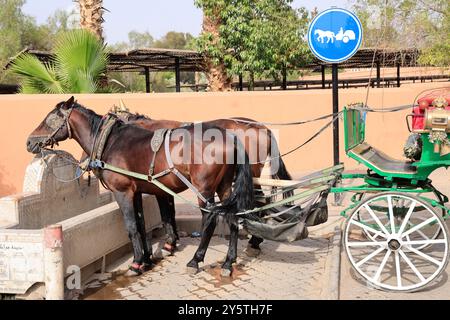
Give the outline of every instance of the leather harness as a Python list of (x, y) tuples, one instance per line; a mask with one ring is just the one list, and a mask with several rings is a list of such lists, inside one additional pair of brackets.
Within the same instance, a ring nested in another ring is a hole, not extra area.
[[(148, 181), (157, 179), (170, 173), (174, 174), (192, 191), (197, 195), (197, 197), (207, 204), (211, 204), (197, 189), (175, 166), (170, 155), (170, 137), (173, 130), (164, 128), (155, 130), (150, 143), (153, 154), (149, 169)], [(103, 124), (99, 124), (103, 127), (100, 131), (99, 137), (95, 139), (91, 157), (90, 168), (96, 170), (103, 168), (97, 164), (102, 161), (101, 160), (106, 143), (114, 125), (117, 121), (117, 116), (109, 114), (102, 119)], [(154, 175), (155, 160), (159, 150), (164, 142), (164, 150), (168, 167), (168, 168)], [(100, 179), (102, 183), (103, 184), (102, 178)]]

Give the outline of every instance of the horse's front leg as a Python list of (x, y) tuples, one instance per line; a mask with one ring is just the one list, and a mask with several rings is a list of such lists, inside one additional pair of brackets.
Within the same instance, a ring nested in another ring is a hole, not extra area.
[[(217, 214), (214, 212), (208, 212), (202, 211), (202, 227), (201, 238), (200, 243), (191, 261), (187, 265), (187, 271), (192, 274), (196, 274), (199, 270), (199, 262), (203, 262), (208, 247), (216, 226), (217, 220)], [(204, 208), (209, 209), (202, 201), (199, 201), (200, 207)]]
[(128, 192), (120, 192), (116, 191), (114, 194), (116, 200), (122, 212), (126, 229), (127, 229), (128, 235), (132, 243), (133, 248), (134, 256), (133, 262), (129, 268), (131, 272), (135, 275), (139, 275), (144, 271), (141, 269), (142, 265), (144, 256), (143, 255), (143, 247), (140, 234), (139, 234), (135, 215), (134, 206), (134, 193), (130, 191)]
[(140, 235), (143, 247), (143, 255), (142, 268), (144, 272), (152, 267), (152, 262), (151, 257), (152, 253), (151, 236), (149, 240), (145, 228), (145, 220), (143, 210), (142, 197), (142, 193), (135, 193), (133, 198), (133, 202), (135, 213), (135, 217), (137, 225), (137, 229)]
[(176, 230), (176, 225), (174, 228), (174, 222), (175, 218), (173, 217), (175, 213), (173, 201), (173, 197), (163, 196), (156, 196), (160, 210), (161, 217), (165, 230), (167, 237), (163, 249), (171, 254), (175, 251), (176, 247), (176, 242), (178, 238)]

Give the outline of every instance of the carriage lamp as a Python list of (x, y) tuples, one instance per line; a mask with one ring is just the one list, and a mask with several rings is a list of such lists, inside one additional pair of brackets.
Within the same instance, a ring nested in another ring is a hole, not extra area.
[(433, 103), (434, 109), (426, 109), (425, 114), (425, 130), (429, 131), (429, 139), (431, 143), (434, 143), (434, 152), (443, 155), (450, 153), (450, 142), (447, 137), (447, 133), (450, 132), (450, 110), (446, 110), (445, 108), (447, 104), (442, 102), (442, 100), (438, 98)]

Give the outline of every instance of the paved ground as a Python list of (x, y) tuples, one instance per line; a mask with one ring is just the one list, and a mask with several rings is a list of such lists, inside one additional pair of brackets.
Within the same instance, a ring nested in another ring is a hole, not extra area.
[[(187, 237), (180, 240), (180, 249), (175, 256), (166, 257), (152, 270), (137, 278), (129, 278), (119, 275), (112, 281), (93, 281), (83, 298), (88, 299), (319, 299), (323, 293), (326, 274), (325, 270), (329, 251), (331, 247), (329, 238), (323, 237), (317, 238), (313, 237), (291, 244), (277, 243), (268, 240), (263, 247), (263, 253), (257, 258), (249, 258), (243, 251), (247, 241), (241, 240), (239, 246), (239, 256), (233, 277), (224, 279), (220, 275), (220, 260), (226, 256), (227, 242), (224, 238), (214, 237), (207, 254), (206, 262), (201, 272), (195, 275), (186, 274), (185, 264), (191, 259), (200, 239)], [(122, 270), (128, 263), (122, 264)]]
[[(441, 277), (430, 286), (419, 292), (411, 293), (390, 293), (378, 290), (368, 286), (355, 275), (343, 251), (341, 250), (340, 268), (329, 268), (332, 263), (338, 261), (339, 254), (334, 254), (332, 239), (334, 226), (342, 226), (344, 221), (339, 214), (343, 207), (329, 206), (329, 221), (325, 224), (310, 229), (310, 238), (289, 244), (266, 241), (263, 246), (263, 253), (257, 258), (248, 258), (243, 251), (247, 243), (245, 239), (239, 241), (238, 261), (234, 275), (231, 279), (220, 278), (220, 260), (224, 258), (228, 243), (223, 237), (214, 237), (206, 257), (206, 264), (201, 272), (193, 276), (185, 273), (185, 265), (191, 258), (198, 244), (198, 238), (182, 237), (179, 252), (174, 256), (165, 258), (151, 271), (138, 278), (127, 278), (120, 275), (121, 271), (128, 265), (130, 261), (124, 261), (113, 276), (113, 280), (107, 279), (102, 281), (96, 280), (91, 282), (82, 299), (325, 299), (330, 297), (330, 283), (338, 279), (339, 299), (450, 299), (450, 284), (448, 280), (449, 266)], [(450, 174), (444, 170), (439, 170), (432, 177), (436, 185), (444, 194), (450, 194)]]

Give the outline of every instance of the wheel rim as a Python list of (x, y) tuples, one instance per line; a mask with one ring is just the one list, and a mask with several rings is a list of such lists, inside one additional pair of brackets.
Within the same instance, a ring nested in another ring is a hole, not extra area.
[[(378, 195), (365, 200), (355, 209), (347, 222), (344, 239), (346, 252), (353, 267), (369, 284), (382, 289), (396, 291), (414, 291), (426, 285), (435, 279), (445, 268), (448, 258), (448, 233), (441, 217), (425, 202), (419, 198), (407, 195), (390, 193)], [(387, 203), (388, 214), (378, 210), (382, 203)], [(406, 205), (407, 211), (399, 209), (396, 205), (401, 200)], [(377, 228), (360, 221), (366, 221), (370, 218), (374, 221)], [(433, 238), (438, 228), (439, 236)], [(372, 235), (367, 238), (364, 233)]]

